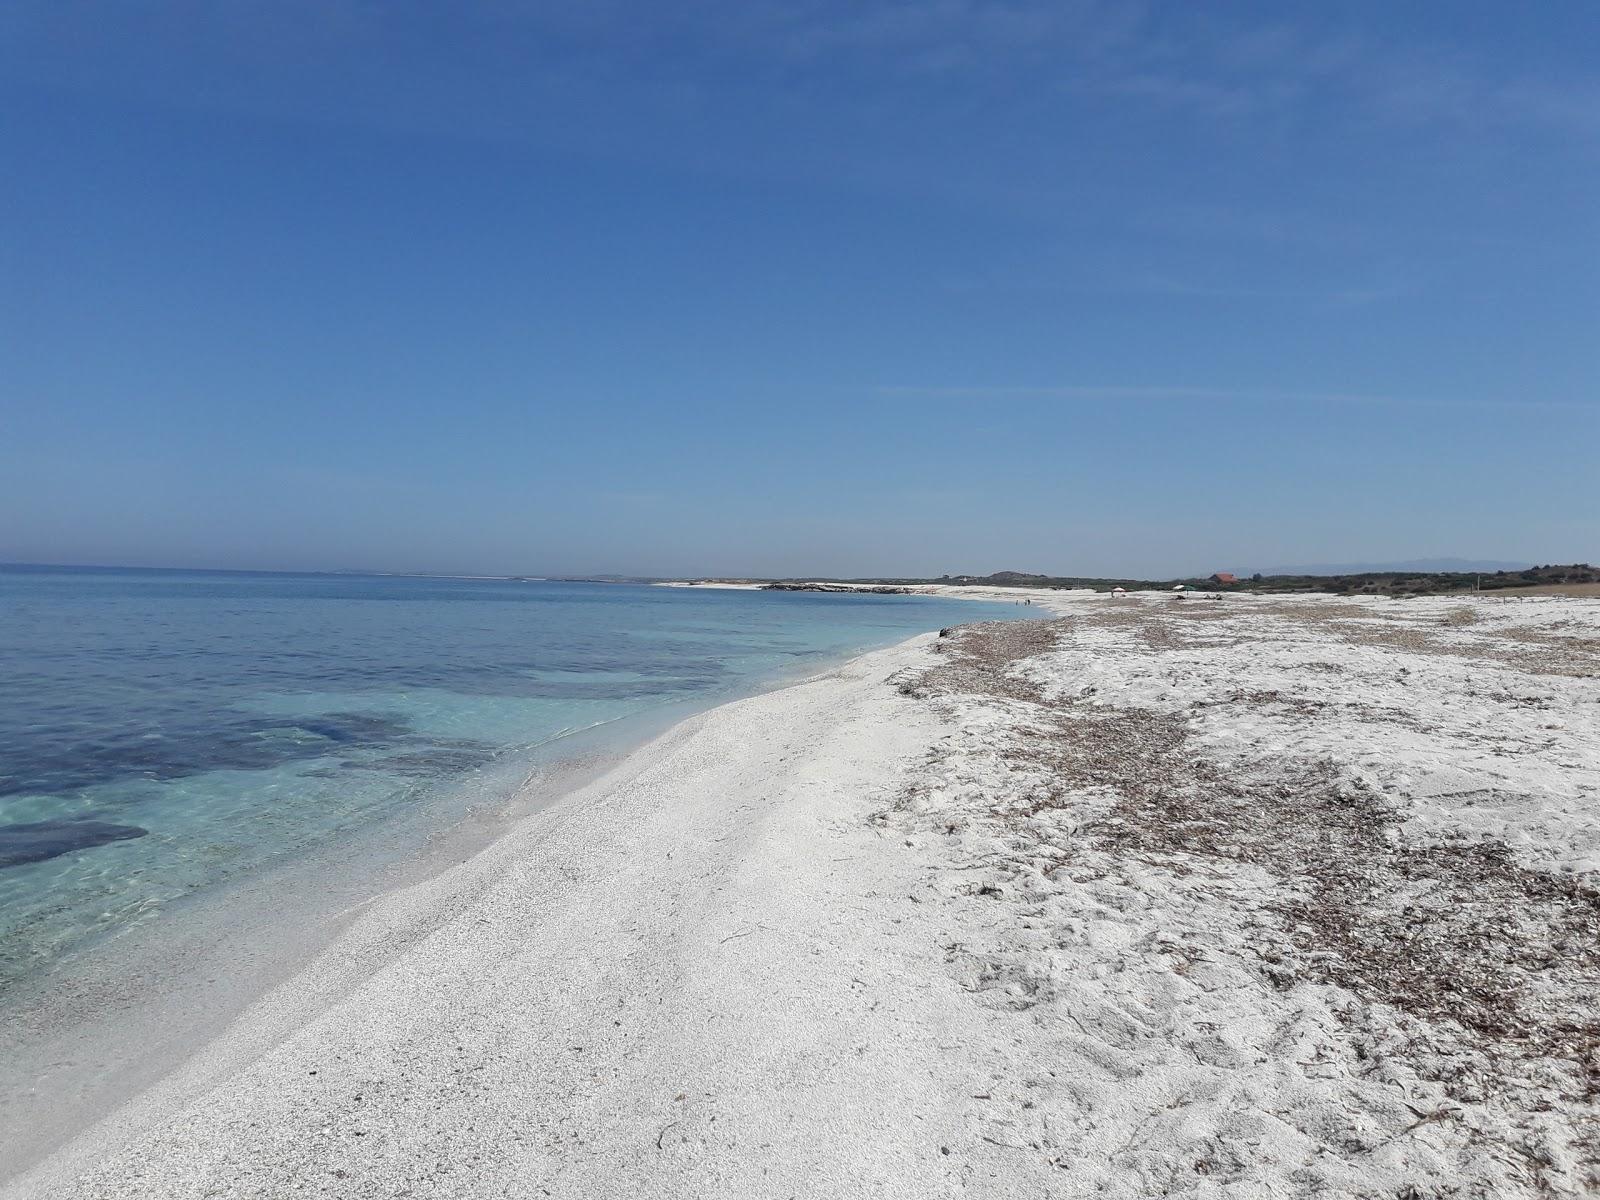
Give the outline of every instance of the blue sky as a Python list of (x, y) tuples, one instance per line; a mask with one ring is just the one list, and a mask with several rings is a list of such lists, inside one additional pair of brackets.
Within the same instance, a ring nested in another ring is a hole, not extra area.
[(1600, 67), (1600, 6), (1589, 3), (1123, 4), (966, 1), (384, 4), (339, 0), (111, 5), (11, 0), (0, 17), (0, 560), (432, 571), (843, 574), (1026, 570), (1155, 575), (1267, 564), (1459, 555), (1537, 561), (1600, 560)]

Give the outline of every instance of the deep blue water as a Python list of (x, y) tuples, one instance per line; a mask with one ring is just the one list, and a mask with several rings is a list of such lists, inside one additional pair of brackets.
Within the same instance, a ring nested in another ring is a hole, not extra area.
[(611, 723), (624, 732), (649, 714), (706, 706), (855, 652), (946, 624), (1023, 615), (1019, 609), (940, 599), (674, 589), (640, 586), (372, 577), (0, 567), (0, 985), (37, 973), (104, 934), (157, 921), (177, 901), (451, 797), (482, 801), (508, 796), (532, 763), (559, 753), (570, 733)]

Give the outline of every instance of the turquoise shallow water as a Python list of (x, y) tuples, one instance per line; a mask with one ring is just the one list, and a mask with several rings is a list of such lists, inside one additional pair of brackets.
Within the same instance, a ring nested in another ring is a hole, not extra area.
[(37, 974), (108, 934), (157, 925), (172, 905), (403, 818), (445, 821), (474, 805), (504, 800), (533, 767), (612, 730), (623, 742), (654, 718), (709, 705), (942, 624), (1025, 615), (1019, 608), (927, 598), (694, 590), (599, 584), (0, 567), (0, 987)]

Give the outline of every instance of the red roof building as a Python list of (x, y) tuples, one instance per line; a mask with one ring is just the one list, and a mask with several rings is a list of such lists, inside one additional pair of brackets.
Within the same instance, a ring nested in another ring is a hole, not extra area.
[(1210, 580), (1215, 583), (1221, 585), (1233, 584), (1237, 583), (1237, 578), (1233, 573), (1219, 572), (1210, 576)]

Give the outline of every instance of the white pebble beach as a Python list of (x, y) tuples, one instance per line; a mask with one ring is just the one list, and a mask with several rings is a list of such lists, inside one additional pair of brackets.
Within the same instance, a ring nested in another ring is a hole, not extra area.
[[(691, 718), (463, 863), (373, 901), (309, 967), (259, 1000), (189, 1061), (6, 1189), (14, 1197), (709, 1197), (1580, 1196), (1600, 1186), (1594, 885), (1600, 872), (1600, 599), (1129, 596), (987, 589), (977, 597), (1034, 599), (1057, 619), (919, 636), (810, 680)], [(1410, 960), (1361, 939), (1372, 923), (1423, 932)], [(1426, 997), (1405, 994), (1406, 961), (1450, 977)], [(1484, 881), (1462, 901), (1455, 862), (1482, 865)], [(1474, 987), (1502, 1010), (1491, 1021)]]

